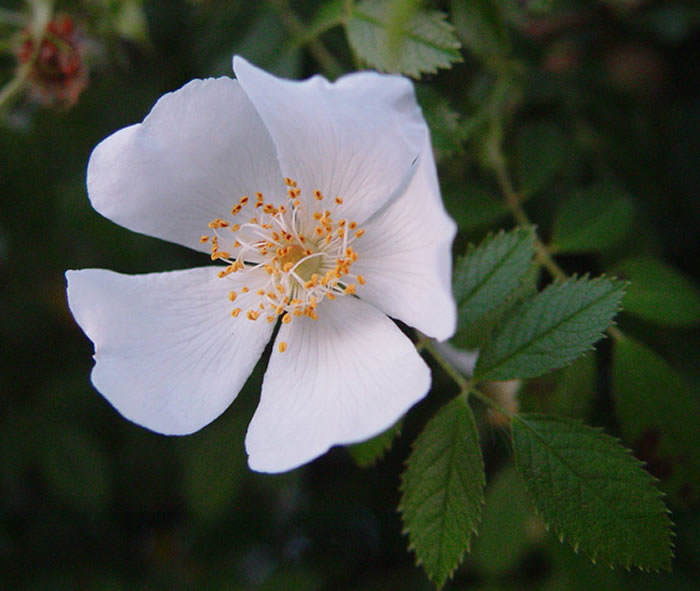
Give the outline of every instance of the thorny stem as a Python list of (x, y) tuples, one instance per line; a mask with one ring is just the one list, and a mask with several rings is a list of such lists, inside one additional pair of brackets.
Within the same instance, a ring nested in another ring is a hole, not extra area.
[[(342, 74), (343, 69), (335, 57), (331, 54), (320, 40), (316, 39), (312, 39), (307, 42), (309, 51), (330, 77), (335, 78)], [(281, 18), (284, 24), (291, 33), (296, 36), (304, 34), (305, 28), (302, 22), (296, 15), (289, 6), (287, 0), (267, 0), (278, 9)]]
[[(532, 225), (530, 220), (522, 206), (518, 195), (514, 188), (507, 169), (503, 155), (499, 145), (491, 159), (491, 165), (507, 205), (518, 224), (526, 226)], [(554, 278), (563, 281), (569, 278), (567, 273), (557, 264), (548, 248), (539, 238), (535, 236), (535, 248), (536, 256), (541, 265), (545, 267)], [(616, 326), (610, 326), (607, 330), (608, 335), (615, 340), (620, 340), (624, 335)]]

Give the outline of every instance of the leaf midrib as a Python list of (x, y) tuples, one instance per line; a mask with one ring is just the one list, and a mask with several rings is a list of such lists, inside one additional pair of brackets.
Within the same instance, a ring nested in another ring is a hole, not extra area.
[[(402, 34), (407, 38), (414, 42), (428, 47), (451, 57), (459, 56), (458, 46), (453, 47), (455, 48), (441, 46), (434, 42), (430, 41), (411, 32), (404, 29), (401, 30)], [(387, 25), (382, 21), (355, 8), (352, 13), (351, 18), (356, 18), (386, 30)]]
[(548, 337), (553, 332), (557, 330), (563, 325), (609, 296), (614, 292), (619, 289), (614, 283), (611, 283), (611, 289), (599, 297), (593, 300), (583, 307), (578, 309), (573, 313), (549, 328), (534, 339), (529, 341), (498, 361), (497, 365), (493, 365), (483, 373), (479, 372), (478, 364), (475, 369), (474, 377), (481, 380), (487, 379), (489, 375), (506, 364), (513, 358), (542, 340)]

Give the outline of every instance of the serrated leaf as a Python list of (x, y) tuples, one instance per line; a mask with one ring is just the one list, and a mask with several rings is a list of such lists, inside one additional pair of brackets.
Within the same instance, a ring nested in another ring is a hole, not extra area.
[(533, 228), (517, 228), (509, 233), (502, 232), (489, 237), (477, 247), (470, 247), (466, 255), (457, 262), (454, 275), (453, 288), (459, 311), (458, 330), (465, 331), (488, 312), (498, 307), (518, 287), (520, 280), (528, 270), (534, 254), (534, 241), (535, 237)]
[(440, 588), (461, 562), (463, 555), (469, 548), (472, 533), (480, 519), (485, 481), (483, 462), (473, 413), (465, 400), (461, 396), (446, 405), (429, 422), (415, 443), (402, 478), (400, 510), (405, 528), (409, 535), (410, 545), (429, 577)]
[(508, 53), (510, 49), (510, 40), (506, 26), (497, 3), (490, 0), (453, 0), (451, 4), (452, 21), (459, 36), (466, 48), (470, 49), (475, 55), (488, 58), (494, 55), (503, 55)]
[(401, 431), (402, 421), (400, 420), (391, 427), (382, 433), (364, 442), (353, 445), (347, 447), (348, 451), (357, 465), (363, 468), (372, 466), (382, 459), (387, 452), (391, 447), (394, 441)]
[(700, 403), (680, 376), (667, 362), (645, 346), (628, 338), (622, 338), (615, 343), (613, 370), (613, 385), (616, 413), (619, 418), (624, 439), (632, 446), (638, 456), (648, 463), (650, 471), (661, 479), (663, 487), (678, 500), (686, 502), (696, 500), (700, 495), (700, 456), (697, 452), (697, 435), (700, 429)]
[(623, 305), (625, 312), (660, 325), (676, 327), (693, 325), (700, 322), (700, 289), (691, 280), (675, 269), (652, 257), (639, 257), (625, 261), (615, 266), (615, 273), (630, 281), (629, 289), (624, 299)]
[(627, 234), (631, 227), (634, 213), (634, 205), (629, 196), (611, 185), (596, 185), (576, 192), (561, 206), (554, 221), (552, 241), (553, 248), (558, 252), (572, 252), (601, 251), (615, 244)]
[(552, 122), (543, 121), (526, 124), (517, 134), (515, 147), (517, 156), (516, 165), (517, 176), (519, 183), (520, 192), (526, 197), (538, 192), (549, 185), (562, 167), (567, 157), (567, 146), (566, 137), (561, 129)]
[(346, 30), (349, 42), (358, 57), (371, 66), (381, 71), (402, 73), (417, 78), (423, 73), (434, 73), (439, 68), (450, 68), (451, 64), (461, 59), (459, 42), (454, 34), (452, 26), (445, 20), (445, 14), (441, 12), (420, 10), (408, 20), (400, 32), (399, 41), (390, 43), (389, 29), (392, 4), (391, 0), (366, 0), (354, 6), (350, 17), (346, 23)]
[(473, 375), (480, 380), (501, 380), (536, 377), (567, 364), (592, 347), (612, 321), (624, 293), (624, 283), (607, 278), (589, 279), (581, 278), (553, 284), (534, 297), (526, 301), (512, 312), (497, 329), (493, 337), (481, 352)]
[(523, 477), (532, 499), (548, 525), (552, 527), (562, 540), (568, 541), (576, 550), (581, 549), (594, 561), (610, 565), (635, 566), (647, 570), (669, 569), (672, 556), (671, 523), (664, 503), (651, 475), (642, 468), (642, 464), (613, 438), (596, 429), (573, 420), (537, 415), (520, 415), (513, 420), (512, 430), (516, 467)]

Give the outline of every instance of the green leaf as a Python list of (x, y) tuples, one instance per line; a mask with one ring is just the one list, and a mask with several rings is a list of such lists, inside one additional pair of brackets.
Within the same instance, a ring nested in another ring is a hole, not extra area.
[(700, 456), (697, 452), (697, 435), (700, 430), (700, 403), (677, 372), (663, 359), (643, 345), (624, 337), (615, 343), (613, 370), (613, 388), (616, 412), (620, 422), (624, 439), (632, 445), (637, 455), (648, 463), (650, 471), (660, 478), (665, 489), (680, 501), (691, 501), (700, 497)]
[(632, 199), (615, 187), (608, 185), (598, 185), (579, 190), (561, 206), (554, 221), (552, 241), (554, 249), (558, 252), (572, 252), (601, 251), (614, 245), (628, 233), (632, 225), (634, 210)]
[(515, 567), (523, 557), (528, 547), (527, 531), (529, 523), (536, 519), (524, 484), (520, 476), (511, 465), (499, 471), (486, 488), (486, 499), (479, 534), (475, 539), (471, 557), (472, 562), (479, 571), (491, 575), (501, 574)]
[(429, 577), (440, 588), (461, 562), (463, 555), (469, 548), (471, 535), (480, 519), (485, 481), (484, 469), (475, 421), (471, 409), (463, 398), (459, 397), (447, 404), (431, 419), (415, 442), (402, 479), (400, 509), (405, 527), (410, 539), (410, 548), (416, 552), (417, 564), (422, 564)]
[(700, 322), (700, 290), (689, 278), (657, 259), (649, 257), (639, 257), (624, 261), (615, 267), (615, 273), (631, 282), (622, 306), (626, 312), (651, 322), (665, 326), (677, 327), (693, 325)]
[(391, 447), (396, 437), (401, 433), (402, 421), (400, 420), (391, 427), (382, 433), (364, 442), (349, 446), (347, 448), (355, 463), (360, 467), (364, 468), (372, 466), (382, 459), (386, 453)]
[(398, 72), (417, 78), (423, 73), (434, 73), (439, 68), (449, 68), (453, 62), (461, 61), (460, 44), (454, 34), (452, 26), (445, 20), (445, 14), (441, 12), (420, 10), (406, 22), (400, 32), (399, 44), (390, 41), (389, 28), (392, 24), (392, 0), (366, 0), (355, 5), (351, 15), (346, 24), (346, 30), (349, 42), (356, 54), (369, 65), (381, 71)]
[(549, 185), (562, 167), (567, 157), (567, 144), (566, 137), (561, 129), (557, 125), (543, 120), (542, 122), (530, 123), (522, 127), (516, 137), (515, 147), (517, 156), (516, 169), (520, 192), (526, 197), (538, 192)]
[(480, 354), (474, 374), (479, 380), (501, 380), (536, 377), (556, 368), (563, 367), (592, 347), (612, 321), (624, 292), (624, 283), (607, 278), (589, 279), (581, 278), (553, 284), (531, 299), (527, 300), (509, 315)]
[(512, 422), (512, 433), (516, 467), (524, 478), (529, 492), (537, 508), (562, 541), (566, 539), (576, 550), (581, 549), (593, 560), (610, 565), (635, 566), (647, 570), (669, 569), (672, 556), (671, 525), (667, 510), (652, 477), (633, 456), (612, 437), (576, 421), (539, 415), (519, 415)]
[(510, 40), (506, 26), (497, 3), (490, 0), (453, 0), (451, 4), (451, 11), (452, 21), (458, 34), (464, 45), (476, 55), (482, 57), (490, 57), (494, 55), (506, 55), (510, 50)]
[(246, 469), (246, 461), (242, 443), (245, 429), (239, 414), (223, 417), (196, 434), (182, 440), (182, 455), (184, 478), (184, 495), (189, 506), (195, 515), (204, 520), (213, 520), (220, 517), (231, 508)]
[(503, 232), (489, 237), (477, 247), (470, 246), (465, 256), (457, 262), (454, 276), (453, 289), (459, 310), (458, 330), (465, 330), (491, 310), (499, 306), (518, 287), (520, 280), (528, 270), (534, 254), (534, 243), (535, 237), (534, 228), (519, 228), (507, 233)]
[(519, 280), (519, 284), (500, 305), (494, 308), (468, 327), (458, 331), (451, 340), (452, 344), (463, 349), (483, 349), (491, 338), (495, 329), (502, 321), (509, 314), (526, 299), (537, 293), (537, 284), (540, 271), (540, 267), (536, 262), (532, 262), (526, 272)]

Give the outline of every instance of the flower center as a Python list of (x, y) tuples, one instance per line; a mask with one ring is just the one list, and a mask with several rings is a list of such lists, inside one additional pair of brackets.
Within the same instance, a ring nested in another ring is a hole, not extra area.
[[(255, 306), (245, 311), (245, 317), (254, 321), (263, 316), (271, 323), (281, 316), (282, 323), (290, 323), (294, 317), (305, 316), (316, 319), (316, 308), (323, 299), (354, 294), (358, 283), (362, 285), (365, 281), (362, 275), (353, 274), (350, 269), (358, 257), (352, 245), (365, 232), (356, 223), (341, 219), (336, 220), (329, 209), (313, 211), (310, 216), (306, 215), (305, 204), (323, 201), (324, 197), (319, 190), (313, 191), (313, 199), (300, 200), (301, 192), (294, 180), (285, 179), (290, 205), (277, 207), (265, 201), (262, 193), (256, 193), (255, 203), (250, 202), (249, 196), (242, 196), (231, 210), (232, 220), (217, 218), (208, 224), (214, 235), (201, 236), (201, 242), (210, 242), (212, 260), (221, 260), (228, 265), (217, 274), (223, 279), (236, 273), (262, 268), (268, 275), (268, 282), (255, 293), (259, 296)], [(236, 306), (231, 314), (235, 319), (244, 311)], [(238, 297), (237, 291), (230, 291), (229, 298), (233, 303)], [(259, 214), (247, 221), (241, 220), (252, 212)], [(343, 204), (342, 198), (336, 197), (334, 208)], [(245, 285), (239, 290), (246, 294), (251, 290)], [(280, 350), (287, 346), (281, 343)]]

